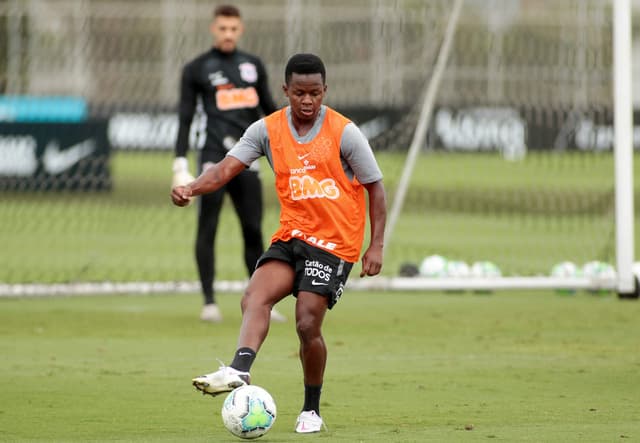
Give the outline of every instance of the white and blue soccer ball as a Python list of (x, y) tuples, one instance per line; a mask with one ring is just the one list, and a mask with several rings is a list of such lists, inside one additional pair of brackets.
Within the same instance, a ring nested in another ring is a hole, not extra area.
[(597, 280), (612, 280), (616, 278), (616, 272), (614, 267), (610, 264), (602, 261), (594, 260), (595, 261), (590, 261), (584, 264), (582, 268), (582, 273), (585, 277)]
[(558, 263), (554, 265), (551, 269), (550, 275), (553, 277), (562, 278), (571, 277), (569, 278), (577, 277), (581, 275), (581, 269), (574, 263), (570, 261), (564, 261)]
[(439, 278), (447, 276), (447, 265), (448, 261), (445, 257), (438, 255), (432, 255), (424, 258), (419, 267), (420, 276), (434, 278)]
[[(583, 265), (582, 270), (583, 275), (597, 284), (602, 282), (615, 280), (617, 276), (615, 269), (611, 264), (597, 260), (587, 262)], [(596, 294), (606, 294), (612, 291), (609, 289), (601, 288), (594, 290), (589, 290), (589, 292)]]
[(496, 264), (490, 261), (477, 261), (473, 263), (471, 267), (470, 272), (471, 277), (478, 278), (497, 278), (502, 276), (501, 270), (499, 268)]
[[(615, 268), (611, 264), (598, 260), (593, 260), (582, 265), (582, 274), (597, 284), (606, 281), (610, 282), (616, 279), (617, 274)], [(609, 294), (612, 289), (602, 288), (597, 289), (592, 289), (587, 292), (594, 294)]]
[(447, 262), (446, 269), (446, 276), (456, 278), (465, 278), (471, 276), (471, 271), (469, 266), (466, 262), (459, 260), (452, 260)]
[[(582, 275), (582, 269), (577, 265), (573, 262), (569, 261), (562, 261), (552, 266), (550, 273), (551, 277), (558, 278), (573, 278), (578, 277)], [(564, 288), (560, 289), (556, 289), (557, 294), (565, 294), (572, 295), (577, 291), (573, 288)]]
[(229, 432), (235, 436), (245, 439), (254, 439), (262, 436), (268, 432), (272, 427), (276, 419), (276, 404), (272, 397), (265, 389), (255, 385), (245, 385), (235, 389), (228, 394), (223, 404), (221, 414), (224, 425)]

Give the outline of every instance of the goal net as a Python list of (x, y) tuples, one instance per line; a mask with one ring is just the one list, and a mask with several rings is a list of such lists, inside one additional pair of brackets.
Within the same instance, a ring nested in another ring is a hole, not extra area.
[[(413, 289), (500, 287), (496, 276), (511, 278), (558, 277), (549, 287), (611, 288), (616, 249), (613, 138), (613, 27), (611, 2), (602, 0), (567, 1), (331, 0), (238, 1), (246, 27), (240, 47), (263, 57), (275, 99), (284, 105), (281, 87), (285, 61), (295, 52), (317, 52), (327, 64), (328, 104), (355, 120), (369, 138), (384, 173), (389, 202), (390, 224), (382, 286), (394, 279)], [(25, 291), (25, 285), (77, 284), (94, 291), (93, 282), (107, 291), (193, 290), (196, 277), (194, 258), (195, 206), (180, 211), (169, 204), (170, 165), (177, 127), (176, 108), (180, 66), (212, 45), (208, 29), (213, 5), (201, 0), (126, 1), (110, 0), (7, 1), (0, 4), (0, 33), (6, 43), (0, 49), (0, 98), (80, 96), (86, 105), (80, 125), (102, 121), (109, 146), (106, 165), (110, 177), (99, 186), (89, 179), (64, 180), (57, 190), (22, 163), (21, 170), (8, 167), (27, 148), (13, 132), (15, 125), (41, 123), (47, 116), (16, 123), (0, 100), (0, 217), (3, 221), (0, 238), (6, 252), (0, 255), (0, 289), (6, 293)], [(216, 242), (218, 283), (244, 281), (241, 235), (231, 205), (226, 203)], [(278, 208), (267, 164), (263, 164), (266, 239), (277, 226)], [(196, 149), (198, 135), (194, 125), (191, 139)], [(527, 288), (531, 279), (518, 282)], [(585, 273), (597, 279), (584, 280)]]

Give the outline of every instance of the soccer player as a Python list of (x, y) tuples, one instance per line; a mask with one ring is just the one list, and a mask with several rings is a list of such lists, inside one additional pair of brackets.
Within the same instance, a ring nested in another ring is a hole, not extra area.
[(299, 433), (319, 432), (324, 424), (320, 414), (320, 397), (327, 357), (327, 350), (322, 334), (323, 320), (328, 309), (332, 309), (343, 294), (343, 289), (353, 265), (359, 259), (364, 237), (367, 210), (365, 189), (369, 200), (370, 243), (362, 256), (361, 277), (377, 275), (382, 268), (384, 227), (386, 219), (386, 204), (382, 175), (368, 142), (357, 126), (339, 113), (322, 104), (327, 90), (325, 67), (321, 59), (314, 54), (296, 54), (289, 59), (285, 69), (284, 92), (289, 102), (288, 106), (252, 124), (225, 158), (187, 185), (174, 187), (171, 196), (175, 205), (184, 206), (195, 196), (215, 191), (244, 170), (263, 154), (275, 172), (275, 185), (281, 207), (280, 224), (267, 251), (260, 258), (241, 301), (243, 317), (236, 351), (230, 366), (222, 366), (218, 371), (194, 378), (191, 383), (205, 394), (218, 395), (250, 382), (250, 369), (269, 329), (269, 312), (275, 304), (290, 294), (296, 297), (295, 311), (296, 329), (300, 344), (299, 353), (303, 370), (304, 402), (294, 430)]
[[(194, 179), (190, 174), (186, 156), (189, 146), (189, 134), (198, 100), (207, 118), (206, 129), (206, 140), (199, 159), (199, 168), (203, 171), (220, 162), (250, 124), (277, 109), (269, 89), (266, 70), (261, 60), (256, 56), (237, 49), (237, 44), (243, 32), (243, 25), (239, 9), (230, 5), (221, 5), (215, 8), (210, 28), (214, 41), (213, 47), (185, 65), (182, 72), (179, 108), (179, 127), (175, 150), (173, 185), (184, 184)], [(214, 243), (225, 192), (229, 195), (241, 224), (244, 246), (244, 260), (249, 276), (253, 273), (257, 260), (264, 251), (261, 226), (263, 212), (262, 189), (256, 164), (239, 174), (224, 187), (201, 198), (199, 206), (195, 253), (204, 301), (200, 317), (203, 321), (218, 322), (222, 320), (222, 315), (215, 301), (213, 284), (215, 271)], [(284, 317), (276, 311), (271, 311), (275, 321), (285, 321)]]

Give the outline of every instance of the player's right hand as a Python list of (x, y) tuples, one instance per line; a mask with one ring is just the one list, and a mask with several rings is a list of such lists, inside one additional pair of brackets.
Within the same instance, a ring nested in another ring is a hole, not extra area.
[(191, 189), (187, 186), (176, 186), (172, 188), (171, 197), (173, 203), (177, 206), (183, 207), (189, 205), (192, 199), (191, 193)]

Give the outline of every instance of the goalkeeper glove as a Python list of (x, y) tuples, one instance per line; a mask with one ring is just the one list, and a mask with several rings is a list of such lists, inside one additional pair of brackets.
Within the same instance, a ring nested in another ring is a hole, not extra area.
[(180, 186), (184, 186), (195, 180), (194, 178), (190, 173), (188, 167), (188, 161), (186, 157), (176, 157), (174, 161), (172, 166), (173, 174), (172, 187)]
[(193, 181), (194, 181), (194, 177), (189, 173), (188, 164), (187, 158), (183, 157), (176, 157), (173, 163), (173, 179), (172, 183), (173, 187), (180, 186), (184, 186)]

